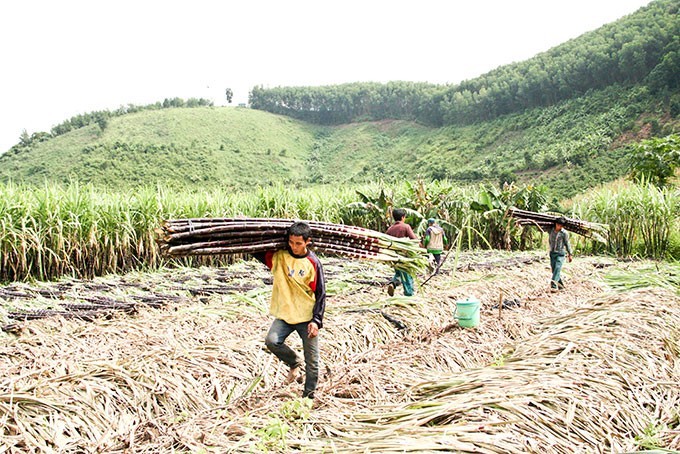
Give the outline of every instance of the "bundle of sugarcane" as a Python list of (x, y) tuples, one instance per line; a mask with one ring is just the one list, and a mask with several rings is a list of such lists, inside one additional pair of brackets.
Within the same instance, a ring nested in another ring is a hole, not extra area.
[[(287, 247), (286, 234), (288, 228), (295, 221), (288, 219), (264, 218), (194, 218), (194, 219), (165, 220), (161, 229), (157, 229), (157, 240), (163, 253), (170, 256), (207, 255), (258, 253)], [(416, 241), (405, 238), (397, 238), (372, 230), (354, 226), (313, 221), (304, 221), (310, 226), (312, 234), (311, 248), (318, 253), (361, 259), (370, 259), (390, 263), (397, 269), (416, 275), (428, 266), (428, 258), (426, 250), (420, 247)]]
[(565, 219), (564, 229), (606, 244), (609, 233), (609, 226), (605, 224), (594, 223), (566, 217), (558, 214), (540, 213), (519, 209), (512, 207), (508, 211), (509, 216), (518, 219), (518, 223), (522, 225), (533, 225), (545, 231), (552, 227), (559, 218), (562, 217)]

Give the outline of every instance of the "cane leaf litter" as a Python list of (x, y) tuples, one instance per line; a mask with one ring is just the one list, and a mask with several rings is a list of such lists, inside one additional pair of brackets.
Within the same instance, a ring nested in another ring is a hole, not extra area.
[[(300, 398), (300, 384), (281, 386), (287, 370), (262, 345), (270, 321), (267, 311), (272, 276), (255, 260), (244, 260), (225, 267), (177, 268), (154, 273), (131, 273), (84, 280), (13, 284), (0, 288), (2, 324), (0, 410), (0, 444), (5, 451), (80, 452), (389, 452), (620, 452), (655, 448), (680, 449), (680, 296), (677, 291), (678, 265), (644, 261), (624, 263), (601, 257), (577, 257), (566, 269), (567, 289), (554, 295), (547, 291), (548, 264), (543, 253), (461, 252), (411, 298), (384, 293), (393, 267), (383, 263), (322, 257), (328, 281), (327, 313), (321, 340), (322, 365), (318, 396), (313, 403)], [(452, 317), (456, 302), (472, 295), (482, 302), (481, 323), (477, 329), (461, 329)]]

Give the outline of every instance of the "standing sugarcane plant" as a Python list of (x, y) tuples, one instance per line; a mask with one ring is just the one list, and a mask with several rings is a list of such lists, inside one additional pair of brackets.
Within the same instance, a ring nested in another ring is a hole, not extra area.
[[(163, 253), (169, 256), (192, 256), (238, 254), (249, 254), (287, 247), (286, 234), (288, 228), (294, 221), (289, 219), (267, 218), (196, 218), (168, 220), (164, 221), (161, 228), (157, 230), (157, 240)], [(305, 221), (310, 225), (312, 232), (311, 248), (322, 254), (342, 256), (357, 259), (369, 259), (389, 263), (396, 269), (415, 275), (425, 270), (429, 264), (426, 250), (420, 247), (417, 242), (404, 238), (397, 238), (372, 230), (354, 226), (313, 221)]]
[(591, 192), (575, 203), (572, 209), (576, 215), (610, 225), (608, 244), (592, 244), (593, 251), (613, 253), (620, 257), (641, 256), (677, 260), (680, 255), (680, 214), (680, 189), (671, 187), (660, 188), (652, 184), (634, 184), (622, 181), (614, 186), (605, 187)]

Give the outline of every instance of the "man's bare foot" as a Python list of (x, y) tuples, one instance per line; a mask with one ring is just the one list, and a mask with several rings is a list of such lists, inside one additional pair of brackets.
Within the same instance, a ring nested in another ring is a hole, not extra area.
[(293, 367), (295, 368), (291, 368), (284, 382), (284, 386), (292, 383), (297, 379), (299, 371), (299, 367)]

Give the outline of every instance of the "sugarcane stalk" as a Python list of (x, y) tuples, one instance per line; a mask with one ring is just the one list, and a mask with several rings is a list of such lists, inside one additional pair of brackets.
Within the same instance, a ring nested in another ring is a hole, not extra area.
[[(156, 229), (159, 245), (163, 253), (171, 256), (194, 255), (213, 255), (262, 252), (286, 247), (286, 231), (294, 221), (289, 219), (233, 218), (195, 218), (166, 220), (160, 229)], [(355, 258), (379, 260), (393, 264), (396, 268), (414, 272), (427, 266), (426, 251), (417, 242), (407, 238), (397, 238), (378, 232), (360, 227), (314, 221), (306, 221), (311, 228), (312, 242), (310, 246), (313, 250), (325, 253)]]
[[(605, 224), (594, 223), (565, 217), (565, 229), (583, 236), (602, 242), (606, 243), (609, 231), (609, 226)], [(520, 225), (534, 225), (545, 231), (561, 216), (544, 213), (537, 213), (512, 207), (508, 209), (508, 216), (519, 219)]]
[(252, 237), (267, 236), (279, 236), (283, 237), (285, 234), (285, 228), (273, 229), (269, 228), (265, 229), (246, 227), (242, 229), (235, 229), (231, 226), (221, 226), (192, 232), (184, 232), (167, 235), (168, 240), (175, 241), (180, 241), (187, 238), (201, 238), (205, 237), (216, 238), (227, 238), (248, 236)]
[[(252, 241), (252, 238), (231, 238), (227, 240), (206, 241), (200, 242), (180, 244), (171, 247), (170, 253), (174, 255), (181, 255), (188, 254), (193, 250), (218, 247), (234, 247), (234, 248), (275, 242), (285, 244), (283, 237), (278, 238), (263, 238), (258, 241)], [(313, 239), (310, 245), (314, 248), (321, 248), (329, 250), (345, 251), (349, 252), (358, 251), (378, 252), (381, 249), (375, 245), (367, 244), (358, 246), (354, 243), (334, 240), (329, 238), (324, 241), (324, 239)]]
[(375, 255), (381, 251), (378, 249), (362, 249), (356, 248), (349, 246), (345, 246), (337, 244), (320, 242), (313, 241), (310, 246), (315, 250), (332, 251), (341, 255), (346, 252), (347, 253), (364, 253), (370, 255)]
[(286, 244), (282, 241), (267, 242), (240, 244), (231, 246), (203, 247), (198, 248), (188, 251), (176, 250), (175, 247), (170, 247), (167, 252), (169, 255), (220, 255), (227, 254), (248, 253), (265, 252), (265, 251), (285, 248)]

